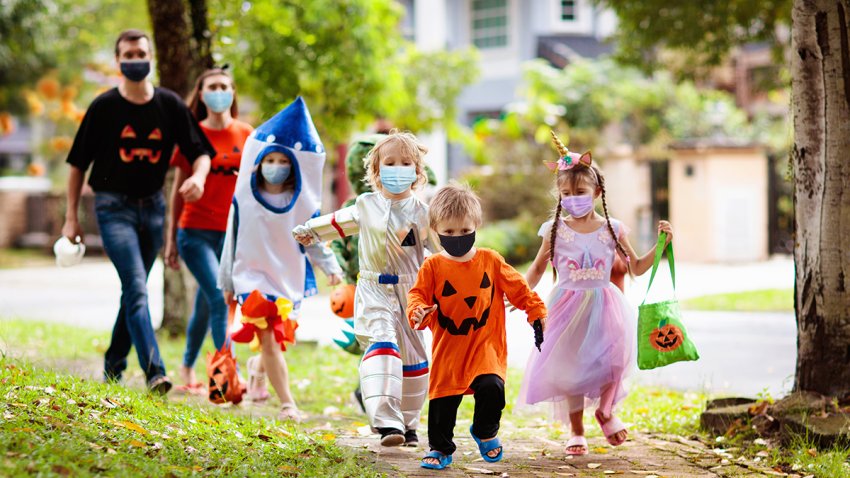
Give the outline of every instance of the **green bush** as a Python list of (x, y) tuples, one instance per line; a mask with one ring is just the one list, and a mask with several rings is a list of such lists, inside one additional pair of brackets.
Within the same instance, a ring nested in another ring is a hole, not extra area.
[(522, 215), (516, 219), (497, 221), (480, 228), (477, 232), (477, 245), (495, 250), (505, 258), (508, 263), (515, 265), (526, 263), (533, 260), (539, 248), (541, 240), (537, 235), (540, 224), (528, 215)]

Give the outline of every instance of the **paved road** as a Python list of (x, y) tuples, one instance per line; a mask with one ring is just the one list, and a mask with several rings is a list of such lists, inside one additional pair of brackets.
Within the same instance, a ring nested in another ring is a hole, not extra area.
[[(776, 396), (791, 388), (796, 356), (796, 327), (792, 313), (731, 313), (685, 312), (686, 325), (702, 356), (698, 362), (674, 364), (659, 370), (635, 372), (632, 379), (641, 383), (658, 384), (681, 389), (695, 389), (734, 394), (754, 395), (766, 389)], [(105, 330), (111, 329), (118, 306), (121, 285), (109, 262), (93, 259), (73, 268), (37, 267), (0, 271), (0, 318), (20, 317), (34, 320), (59, 322)], [(729, 266), (678, 264), (678, 298), (686, 298), (715, 293), (770, 288), (789, 288), (793, 286), (793, 263), (786, 258), (763, 263)], [(339, 320), (329, 312), (327, 298), (321, 296), (305, 301), (298, 338), (330, 344), (334, 336), (340, 336)], [(531, 329), (525, 324), (523, 313), (515, 312), (508, 316), (509, 364), (523, 369), (533, 344)], [(157, 327), (161, 322), (162, 299), (161, 262), (154, 266), (149, 285), (153, 324)], [(673, 291), (665, 268), (656, 281), (650, 301), (666, 298)], [(642, 300), (648, 278), (646, 274), (628, 286), (626, 295), (635, 307)], [(543, 296), (549, 293), (551, 285), (547, 275), (536, 290)]]

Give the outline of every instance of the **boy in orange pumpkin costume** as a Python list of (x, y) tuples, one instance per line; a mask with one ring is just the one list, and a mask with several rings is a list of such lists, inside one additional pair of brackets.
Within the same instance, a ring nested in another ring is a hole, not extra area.
[(504, 298), (527, 313), (529, 324), (539, 320), (542, 328), (547, 314), (545, 305), (538, 295), (529, 288), (524, 278), (494, 250), (474, 248), (475, 230), (483, 223), (480, 201), (468, 187), (451, 185), (441, 189), (432, 200), (429, 215), (430, 227), (438, 233), (444, 251), (426, 258), (408, 295), (407, 315), (412, 327), (419, 329), (431, 328), (433, 333), (431, 376), (429, 386), (429, 405), (428, 428), (430, 451), (422, 460), (421, 467), (441, 470), (449, 465), (456, 447), (452, 440), (457, 411), (464, 395), (473, 393), (475, 400), (474, 418), (470, 431), (484, 460), (492, 463), (502, 458), (502, 447), (497, 435), (502, 411), (505, 405), (504, 388), (507, 360)]

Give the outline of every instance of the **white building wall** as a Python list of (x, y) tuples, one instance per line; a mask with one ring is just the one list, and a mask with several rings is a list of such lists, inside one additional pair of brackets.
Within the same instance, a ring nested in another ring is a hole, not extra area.
[[(417, 48), (423, 51), (432, 51), (446, 48), (448, 42), (449, 24), (446, 20), (448, 16), (447, 0), (416, 0), (414, 4), (415, 40)], [(448, 149), (447, 136), (444, 130), (438, 128), (430, 132), (415, 132), (417, 136), (429, 149), (426, 159), (428, 165), (433, 169), (439, 185), (445, 184), (448, 179)]]

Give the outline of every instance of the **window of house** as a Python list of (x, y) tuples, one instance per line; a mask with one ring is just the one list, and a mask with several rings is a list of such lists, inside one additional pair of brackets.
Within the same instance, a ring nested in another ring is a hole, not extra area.
[(576, 18), (577, 9), (576, 6), (576, 0), (560, 0), (561, 20), (564, 21), (574, 21)]
[(472, 42), (478, 48), (482, 49), (502, 47), (507, 46), (508, 42), (507, 17), (508, 11), (508, 0), (473, 0), (472, 5)]

